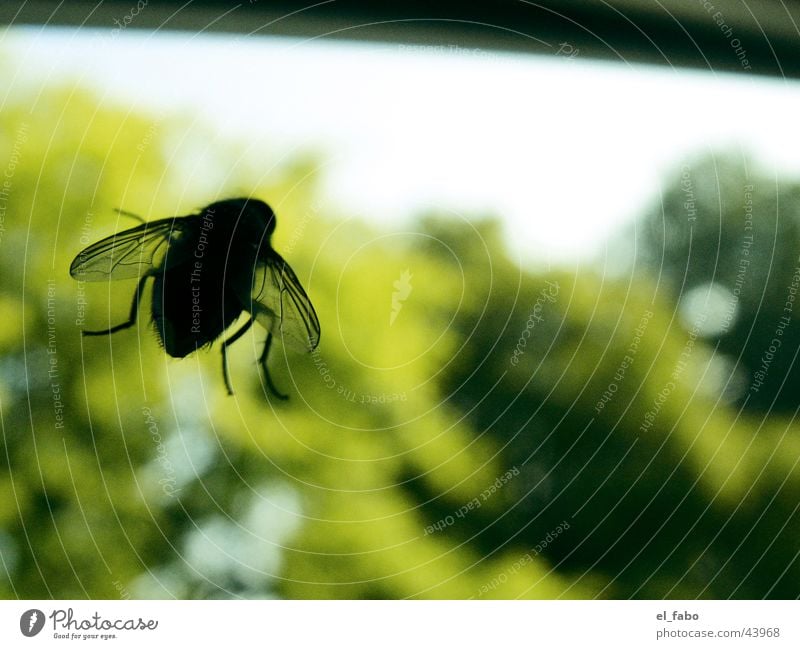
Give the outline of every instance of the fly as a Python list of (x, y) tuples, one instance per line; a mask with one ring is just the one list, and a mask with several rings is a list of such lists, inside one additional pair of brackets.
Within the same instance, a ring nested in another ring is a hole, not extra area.
[(199, 348), (212, 345), (245, 311), (250, 317), (242, 326), (222, 342), (222, 372), (228, 393), (233, 394), (228, 373), (227, 348), (258, 322), (268, 333), (259, 361), (269, 390), (280, 399), (288, 398), (277, 390), (269, 374), (267, 360), (273, 336), (279, 336), (286, 345), (298, 351), (312, 352), (319, 344), (320, 324), (312, 304), (291, 267), (271, 246), (271, 236), (276, 226), (275, 214), (265, 202), (255, 199), (237, 198), (212, 203), (198, 213), (151, 221), (108, 237), (83, 249), (71, 263), (70, 272), (73, 278), (86, 281), (100, 281), (139, 278), (127, 321), (104, 330), (82, 332), (84, 336), (109, 335), (135, 325), (145, 284), (152, 277), (152, 319), (160, 342), (169, 357), (184, 358)]

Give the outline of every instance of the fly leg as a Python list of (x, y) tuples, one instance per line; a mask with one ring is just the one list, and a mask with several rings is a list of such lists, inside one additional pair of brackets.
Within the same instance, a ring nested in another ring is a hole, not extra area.
[(139, 280), (131, 307), (128, 321), (104, 330), (94, 331), (82, 331), (82, 336), (90, 336), (109, 335), (121, 330), (128, 328), (134, 325), (136, 321), (139, 305), (146, 280), (150, 277), (146, 275)]
[(254, 318), (250, 318), (243, 326), (222, 343), (222, 365), (224, 382), (229, 395), (233, 395), (234, 394), (231, 386), (228, 372), (227, 355), (227, 347), (236, 341), (250, 329), (254, 322)]
[(137, 220), (142, 223), (145, 223), (145, 219), (140, 216), (128, 211), (117, 208), (114, 209), (118, 214), (132, 218)]
[(278, 391), (271, 379), (267, 364), (267, 359), (272, 339), (272, 333), (268, 333), (262, 353), (259, 360), (260, 365), (262, 366), (265, 379), (267, 386), (272, 394), (279, 399), (284, 400), (288, 399), (288, 396)]

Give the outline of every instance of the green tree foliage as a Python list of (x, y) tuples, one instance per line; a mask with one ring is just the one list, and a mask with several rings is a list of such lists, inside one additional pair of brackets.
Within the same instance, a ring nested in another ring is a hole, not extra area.
[(641, 262), (670, 286), (674, 301), (682, 301), (686, 310), (702, 308), (710, 317), (705, 339), (727, 357), (734, 370), (724, 395), (746, 408), (767, 412), (776, 411), (793, 412), (800, 403), (800, 366), (795, 362), (800, 340), (800, 312), (794, 304), (800, 284), (800, 182), (779, 178), (745, 158), (722, 154), (689, 160), (675, 175), (660, 201), (643, 219), (637, 238)]
[[(259, 597), (316, 598), (797, 597), (798, 440), (791, 420), (738, 410), (719, 401), (722, 388), (715, 347), (675, 316), (677, 298), (641, 272), (613, 281), (586, 274), (531, 274), (507, 258), (498, 224), (489, 218), (458, 221), (432, 214), (420, 220), (413, 236), (377, 230), (320, 203), (314, 158), (293, 160), (264, 173), (264, 161), (184, 126), (181, 120), (127, 114), (77, 90), (23, 100), (0, 111), (0, 165), (16, 157), (1, 233), (0, 420), (5, 454), (0, 469), (0, 593), (4, 597)], [(270, 360), (275, 382), (292, 395), (288, 403), (269, 401), (255, 364), (264, 332), (244, 337), (229, 354), (236, 397), (224, 393), (217, 346), (180, 362), (165, 357), (144, 314), (138, 327), (107, 338), (81, 338), (80, 326), (99, 328), (125, 319), (136, 281), (80, 285), (67, 275), (70, 260), (88, 242), (132, 225), (114, 206), (153, 218), (190, 212), (214, 199), (246, 192), (270, 201), (279, 218), (274, 242), (300, 276), (321, 316), (323, 342), (314, 354), (303, 357), (277, 350)], [(217, 164), (198, 178), (188, 160), (212, 150)]]
[[(572, 582), (591, 577), (600, 586), (595, 594), (604, 597), (796, 597), (798, 592), (795, 556), (798, 519), (797, 437), (790, 419), (747, 415), (719, 402), (722, 379), (714, 349), (675, 318), (675, 307), (643, 273), (633, 272), (625, 283), (587, 275), (524, 276), (507, 279), (508, 291), (491, 290), (488, 268), (473, 267), (468, 283), (480, 288), (473, 308), (463, 311), (458, 330), (465, 348), (440, 382), (442, 392), (469, 417), (476, 435), (492, 439), (500, 450), (502, 466), (518, 466), (522, 473), (504, 491), (503, 513), (482, 522), (470, 516), (471, 529), (458, 529), (488, 556), (509, 544), (532, 545), (565, 519), (571, 524), (567, 535), (543, 549), (543, 558)], [(527, 340), (520, 332), (532, 330)]]

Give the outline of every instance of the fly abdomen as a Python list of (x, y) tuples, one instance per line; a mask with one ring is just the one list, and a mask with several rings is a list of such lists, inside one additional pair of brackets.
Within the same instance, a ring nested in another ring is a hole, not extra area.
[(166, 352), (172, 357), (183, 358), (197, 349), (211, 343), (238, 318), (242, 311), (242, 307), (232, 292), (224, 290), (224, 269), (204, 268), (201, 261), (195, 260), (173, 267), (156, 276), (154, 281), (152, 310), (157, 332)]

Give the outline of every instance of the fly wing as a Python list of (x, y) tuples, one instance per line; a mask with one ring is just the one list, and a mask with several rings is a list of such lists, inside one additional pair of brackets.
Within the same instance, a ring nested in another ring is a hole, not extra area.
[(138, 277), (150, 270), (174, 264), (184, 260), (192, 251), (184, 246), (174, 245), (185, 239), (196, 218), (191, 216), (155, 220), (110, 236), (89, 246), (76, 256), (70, 267), (70, 274), (76, 279), (88, 281), (97, 281)]
[(256, 266), (250, 294), (246, 296), (240, 296), (244, 307), (266, 330), (281, 337), (286, 345), (298, 351), (311, 352), (318, 346), (320, 335), (320, 326), (318, 318), (311, 302), (291, 268), (278, 254), (271, 250), (268, 255), (259, 260)]

